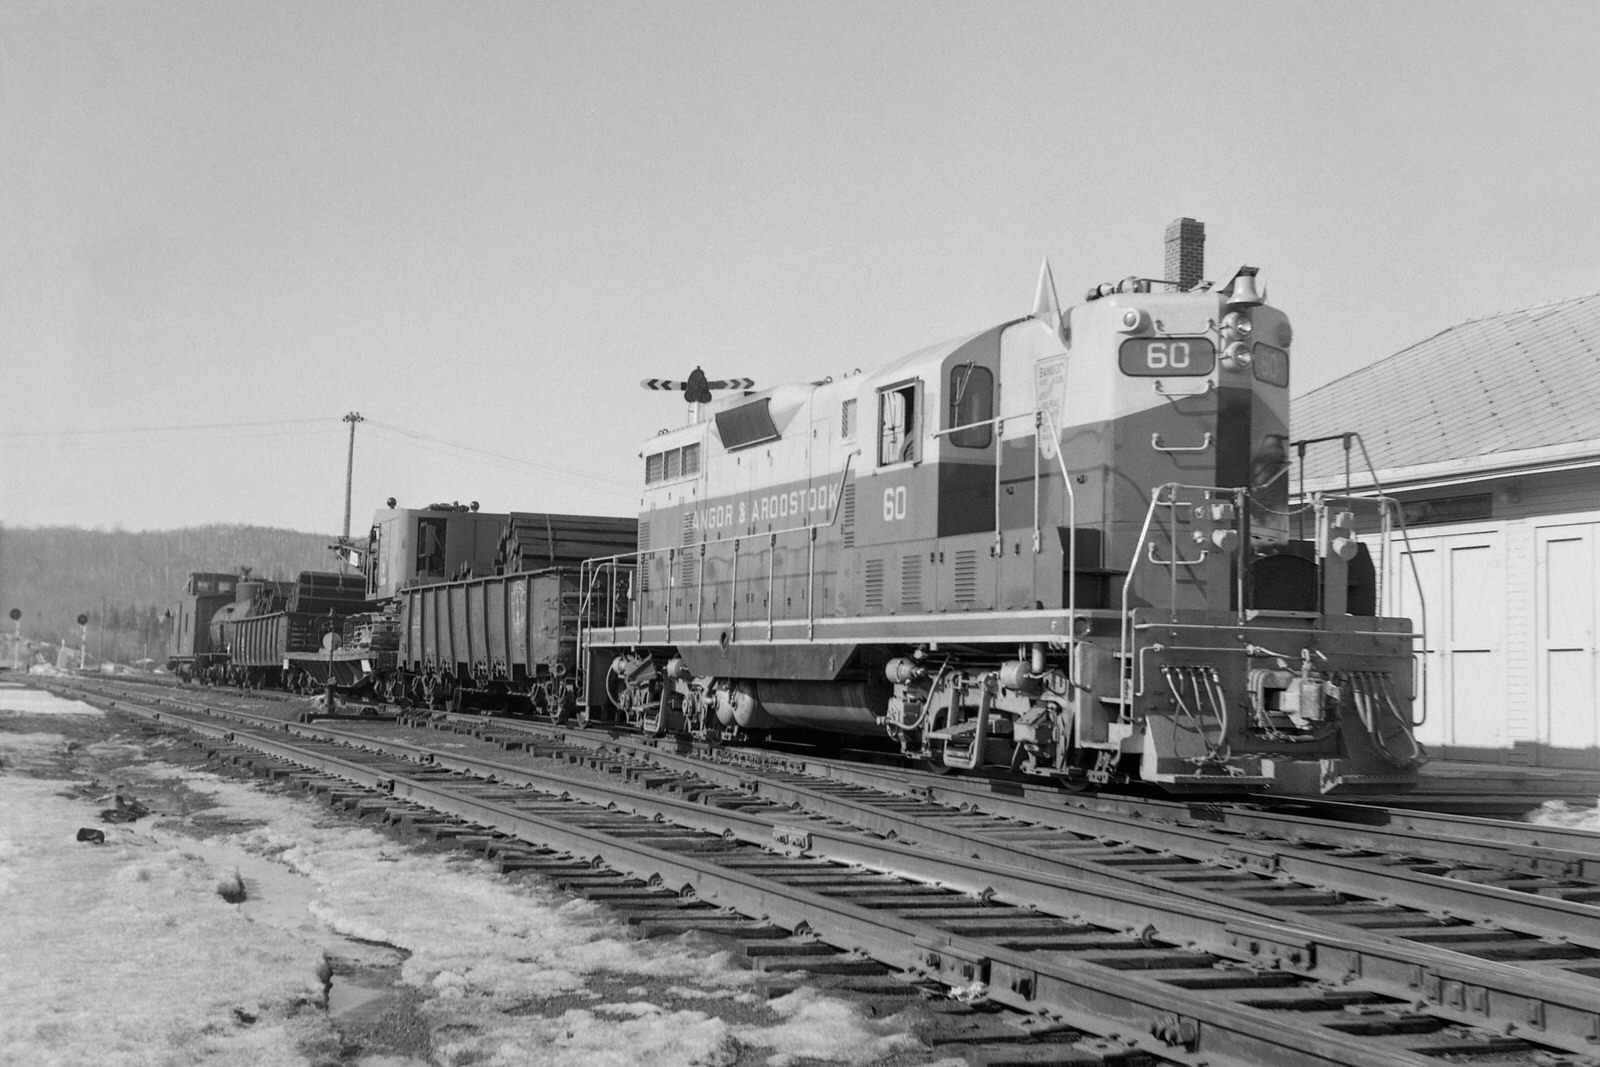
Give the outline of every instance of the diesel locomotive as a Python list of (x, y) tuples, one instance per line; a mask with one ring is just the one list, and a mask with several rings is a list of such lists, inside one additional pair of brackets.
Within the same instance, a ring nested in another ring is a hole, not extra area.
[(587, 561), (581, 582), (586, 601), (628, 610), (582, 616), (580, 696), (589, 716), (621, 720), (647, 731), (743, 738), (791, 730), (891, 737), (908, 758), (951, 770), (1003, 768), (1083, 787), (1142, 781), (1173, 792), (1262, 791), (1309, 795), (1402, 790), (1415, 782), (1424, 754), (1413, 738), (1416, 634), (1410, 621), (1379, 614), (1381, 570), (1353, 532), (1362, 509), (1387, 510), (1383, 499), (1321, 497), (1290, 507), (1289, 389), (1293, 332), (1285, 312), (1268, 303), (1256, 269), (1244, 266), (1222, 285), (1199, 282), (1198, 255), (1183, 249), (1186, 278), (1110, 282), (1062, 310), (1046, 263), (1031, 314), (906, 356), (874, 372), (728, 395), (700, 406), (691, 422), (647, 441), (636, 551)]

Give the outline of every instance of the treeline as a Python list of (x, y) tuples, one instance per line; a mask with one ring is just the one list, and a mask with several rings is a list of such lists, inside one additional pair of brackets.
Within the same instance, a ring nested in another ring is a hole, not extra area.
[(146, 654), (158, 659), (165, 646), (165, 612), (173, 608), (191, 571), (237, 572), (248, 565), (256, 577), (272, 580), (290, 579), (303, 570), (336, 571), (338, 562), (329, 548), (334, 536), (244, 525), (213, 525), (176, 530), (135, 532), (88, 530), (72, 527), (0, 528), (0, 626), (11, 632), (11, 609), (21, 610), (23, 636), (36, 641), (78, 643), (80, 614), (89, 616), (89, 654), (98, 655), (102, 631), (106, 658), (137, 659)]

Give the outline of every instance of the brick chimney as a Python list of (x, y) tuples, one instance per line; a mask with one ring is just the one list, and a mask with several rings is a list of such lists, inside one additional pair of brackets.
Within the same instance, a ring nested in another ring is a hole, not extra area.
[(1193, 289), (1202, 279), (1204, 270), (1205, 227), (1203, 223), (1190, 218), (1179, 218), (1169, 224), (1165, 233), (1165, 280), (1176, 282), (1181, 290)]

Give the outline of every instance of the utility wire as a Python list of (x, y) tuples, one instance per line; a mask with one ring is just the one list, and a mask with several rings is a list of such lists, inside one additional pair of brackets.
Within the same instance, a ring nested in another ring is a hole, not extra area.
[(591, 483), (599, 482), (614, 486), (620, 491), (632, 494), (637, 487), (614, 479), (598, 476), (592, 471), (567, 468), (522, 457), (452, 441), (379, 420), (367, 419), (368, 425), (408, 439), (445, 447), (466, 453), (492, 458), (517, 466)]
[[(187, 440), (232, 440), (290, 436), (306, 432), (304, 427), (339, 425), (342, 418), (328, 417), (152, 426), (43, 430), (0, 431), (0, 438), (47, 444), (53, 439), (57, 446), (72, 447), (79, 452), (98, 452), (121, 448), (138, 448), (171, 443), (174, 436), (200, 433), (204, 436)], [(575, 481), (610, 492), (631, 496), (638, 487), (617, 479), (600, 476), (592, 471), (569, 468), (450, 440), (403, 426), (374, 419), (365, 419), (367, 426), (401, 439), (467, 454), (493, 459), (509, 465)], [(117, 435), (144, 436), (147, 441), (120, 443), (106, 439)], [(89, 438), (95, 441), (73, 442), (72, 438)]]
[(44, 437), (101, 436), (117, 434), (148, 434), (182, 432), (193, 430), (235, 430), (244, 428), (277, 427), (323, 423), (336, 423), (342, 420), (335, 417), (292, 419), (265, 421), (212, 423), (137, 427), (107, 427), (83, 429), (0, 431), (0, 437), (11, 438), (40, 438)]

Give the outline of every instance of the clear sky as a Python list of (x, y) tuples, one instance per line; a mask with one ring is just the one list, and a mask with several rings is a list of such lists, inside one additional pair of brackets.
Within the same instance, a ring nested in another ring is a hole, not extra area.
[(1163, 227), (1183, 214), (1207, 223), (1207, 276), (1222, 280), (1249, 262), (1295, 322), (1298, 393), (1469, 318), (1600, 289), (1600, 3), (985, 3), (97, 2), (0, 2), (0, 523), (149, 529), (234, 521), (336, 533), (343, 514), (347, 411), (358, 410), (353, 527), (383, 501), (481, 500), (484, 509), (627, 512), (636, 504), (644, 441), (684, 418), (682, 400), (640, 389), (642, 377), (749, 376), (762, 385), (876, 367), (906, 352), (1029, 312), (1041, 257), (1049, 256), (1064, 302), (1098, 281), (1161, 272)]

